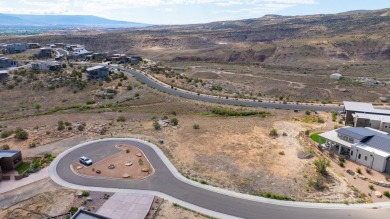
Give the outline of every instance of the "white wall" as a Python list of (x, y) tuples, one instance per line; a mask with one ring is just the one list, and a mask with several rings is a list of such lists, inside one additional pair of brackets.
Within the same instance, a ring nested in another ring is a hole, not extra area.
[[(351, 150), (354, 154), (350, 155), (350, 160), (351, 160), (366, 166), (366, 167), (371, 168), (371, 163), (372, 165), (372, 169), (376, 170), (382, 173), (385, 169), (387, 162), (386, 158), (385, 158), (381, 156), (365, 150), (362, 148), (352, 145)], [(361, 154), (360, 159), (358, 158), (360, 153)], [(367, 157), (367, 160), (365, 160), (365, 157)], [(369, 156), (372, 154), (374, 156)]]
[(385, 122), (382, 122), (381, 127), (381, 129), (380, 130), (385, 132), (390, 133), (390, 123), (386, 122), (388, 123)]
[(371, 128), (379, 130), (380, 129), (381, 121), (377, 120), (370, 120), (369, 124), (370, 122), (371, 125), (370, 126)]

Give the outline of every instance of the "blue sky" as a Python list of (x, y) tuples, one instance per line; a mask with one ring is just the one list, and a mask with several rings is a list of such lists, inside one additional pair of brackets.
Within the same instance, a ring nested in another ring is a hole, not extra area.
[(0, 13), (29, 14), (77, 14), (94, 15), (111, 19), (146, 23), (153, 24), (178, 24), (201, 23), (214, 21), (244, 19), (249, 18), (257, 18), (266, 14), (297, 15), (335, 13), (353, 10), (368, 10), (386, 8), (390, 8), (390, 0), (11, 0), (0, 0)]

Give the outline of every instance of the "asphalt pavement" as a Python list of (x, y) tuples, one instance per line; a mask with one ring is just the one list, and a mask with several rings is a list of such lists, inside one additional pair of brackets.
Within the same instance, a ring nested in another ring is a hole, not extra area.
[(143, 82), (149, 86), (173, 95), (174, 95), (190, 99), (213, 103), (217, 103), (231, 105), (237, 105), (253, 107), (257, 107), (277, 109), (300, 110), (326, 111), (340, 111), (344, 108), (337, 106), (321, 106), (317, 105), (295, 104), (272, 103), (268, 102), (257, 102), (252, 100), (244, 101), (246, 100), (241, 100), (221, 98), (206, 96), (201, 94), (199, 95), (196, 94), (173, 89), (162, 85), (154, 81), (143, 74), (133, 70), (127, 69), (126, 72), (129, 73), (139, 80)]
[[(277, 202), (287, 204), (274, 204), (233, 196), (228, 193), (220, 192), (202, 188), (202, 185), (195, 186), (178, 178), (171, 169), (172, 165), (167, 165), (167, 159), (162, 153), (158, 154), (151, 146), (138, 140), (130, 139), (106, 139), (98, 141), (87, 143), (71, 149), (60, 156), (53, 163), (53, 168), (60, 179), (70, 184), (92, 187), (125, 189), (149, 191), (157, 191), (173, 197), (187, 203), (224, 214), (242, 218), (289, 218), (293, 219), (316, 218), (327, 218), (380, 219), (389, 218), (390, 212), (390, 208), (374, 209), (369, 206), (359, 207), (356, 205), (337, 205), (291, 202)], [(133, 181), (124, 179), (115, 180), (100, 178), (93, 178), (76, 175), (70, 168), (71, 163), (78, 160), (80, 156), (89, 156), (94, 162), (98, 162), (106, 157), (118, 153), (120, 149), (113, 147), (119, 144), (127, 144), (135, 146), (141, 149), (149, 160), (155, 169), (155, 173), (150, 177), (144, 180)]]

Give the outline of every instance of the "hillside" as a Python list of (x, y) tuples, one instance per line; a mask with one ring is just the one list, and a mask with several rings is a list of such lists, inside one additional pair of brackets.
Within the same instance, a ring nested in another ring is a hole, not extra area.
[[(273, 15), (268, 15), (261, 18), (191, 25), (173, 26), (161, 26), (133, 29), (122, 29), (105, 33), (77, 34), (64, 34), (39, 36), (0, 38), (0, 42), (37, 42), (43, 44), (60, 42), (85, 45), (89, 49), (102, 52), (138, 54), (174, 68), (176, 73), (182, 73), (206, 81), (202, 92), (209, 92), (212, 85), (219, 85), (231, 95), (242, 95), (251, 96), (255, 94), (270, 96), (285, 96), (295, 100), (344, 100), (375, 101), (382, 97), (390, 98), (387, 86), (364, 88), (358, 83), (353, 83), (357, 77), (367, 77), (377, 80), (390, 84), (390, 9), (376, 11), (352, 12), (330, 15), (317, 15), (288, 17)], [(329, 79), (329, 75), (336, 72), (348, 77), (347, 81), (336, 82)], [(166, 78), (166, 83), (180, 83), (176, 80)], [(192, 87), (185, 80), (181, 85), (186, 88)], [(194, 85), (191, 89), (196, 91), (202, 88)]]

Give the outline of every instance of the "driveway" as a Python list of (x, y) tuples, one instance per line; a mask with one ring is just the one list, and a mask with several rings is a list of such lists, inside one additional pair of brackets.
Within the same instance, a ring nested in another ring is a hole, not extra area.
[[(77, 189), (84, 189), (115, 192), (119, 192), (124, 191), (160, 195), (180, 204), (198, 211), (211, 215), (224, 218), (232, 217), (245, 218), (319, 218), (387, 218), (390, 213), (390, 203), (382, 203), (353, 205), (308, 203), (273, 200), (236, 193), (225, 190), (204, 185), (191, 181), (181, 176), (157, 146), (137, 139), (104, 139), (87, 143), (71, 148), (56, 158), (52, 163), (50, 167), (50, 174), (53, 180), (62, 185)], [(128, 144), (140, 148), (155, 168), (155, 174), (145, 180), (133, 181), (122, 179), (115, 180), (100, 178), (88, 178), (74, 174), (70, 168), (71, 163), (83, 155), (90, 157), (97, 162), (108, 156), (117, 153), (119, 149), (113, 147), (118, 144)]]

